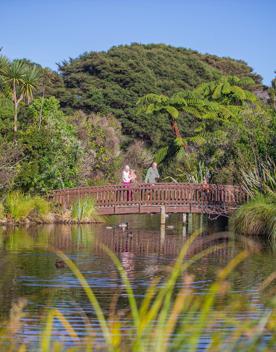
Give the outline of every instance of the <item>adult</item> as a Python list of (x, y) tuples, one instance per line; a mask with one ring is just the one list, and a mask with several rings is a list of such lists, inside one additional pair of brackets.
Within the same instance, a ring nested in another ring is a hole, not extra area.
[(128, 201), (132, 199), (132, 191), (128, 188), (130, 188), (132, 179), (131, 171), (129, 165), (125, 165), (125, 166), (122, 173), (122, 181), (125, 188), (127, 188), (126, 192), (126, 196), (127, 200)]
[(157, 181), (160, 177), (157, 167), (157, 163), (155, 162), (153, 162), (151, 166), (147, 171), (147, 173), (145, 179), (145, 183), (149, 183), (153, 184), (157, 182)]

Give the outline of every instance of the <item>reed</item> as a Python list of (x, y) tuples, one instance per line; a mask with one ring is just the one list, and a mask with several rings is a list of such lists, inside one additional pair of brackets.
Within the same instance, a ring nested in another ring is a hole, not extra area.
[(93, 199), (89, 198), (81, 198), (79, 199), (73, 203), (71, 212), (71, 216), (73, 220), (79, 223), (84, 222), (89, 222), (93, 221), (95, 222), (100, 221), (100, 217), (97, 212)]

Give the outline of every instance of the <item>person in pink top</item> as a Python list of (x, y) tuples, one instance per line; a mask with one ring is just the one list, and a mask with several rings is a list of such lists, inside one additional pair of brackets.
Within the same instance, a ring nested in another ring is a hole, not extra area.
[(122, 181), (124, 185), (129, 185), (131, 181), (130, 167), (127, 165), (126, 165), (123, 170), (122, 175)]
[[(127, 188), (129, 188), (131, 184), (131, 182), (133, 178), (129, 165), (126, 165), (123, 170), (122, 175), (122, 179), (123, 185)], [(127, 193), (127, 201), (131, 200), (132, 198), (132, 194), (131, 190), (128, 190)]]

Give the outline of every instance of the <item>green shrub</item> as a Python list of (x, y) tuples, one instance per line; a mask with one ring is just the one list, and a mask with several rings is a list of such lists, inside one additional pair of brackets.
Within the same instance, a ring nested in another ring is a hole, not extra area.
[(97, 212), (95, 207), (94, 200), (91, 198), (81, 198), (83, 199), (79, 199), (73, 203), (72, 208), (72, 219), (77, 222), (88, 221), (94, 220), (95, 221), (99, 220), (99, 216)]

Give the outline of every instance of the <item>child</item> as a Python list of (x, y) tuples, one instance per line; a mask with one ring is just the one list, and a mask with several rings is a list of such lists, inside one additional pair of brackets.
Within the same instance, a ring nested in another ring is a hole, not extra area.
[(137, 182), (137, 178), (136, 171), (132, 169), (130, 171), (130, 175), (131, 183), (136, 183)]

